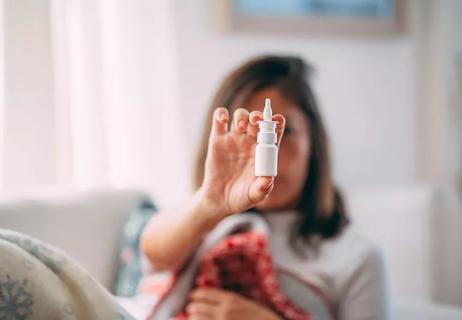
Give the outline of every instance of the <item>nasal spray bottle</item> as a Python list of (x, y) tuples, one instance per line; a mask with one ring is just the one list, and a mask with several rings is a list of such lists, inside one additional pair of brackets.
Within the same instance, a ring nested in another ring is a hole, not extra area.
[(263, 120), (258, 122), (259, 130), (257, 137), (257, 142), (255, 156), (255, 176), (264, 176), (275, 177), (277, 174), (277, 165), (278, 147), (276, 146), (277, 138), (275, 130), (276, 126), (276, 122), (272, 120), (271, 100), (266, 98), (263, 114)]

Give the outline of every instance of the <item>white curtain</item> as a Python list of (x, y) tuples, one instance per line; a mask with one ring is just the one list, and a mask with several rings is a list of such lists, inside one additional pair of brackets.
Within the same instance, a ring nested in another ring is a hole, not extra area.
[[(73, 0), (26, 1), (5, 0), (4, 18), (11, 22), (5, 29), (5, 65), (12, 65), (12, 48), (29, 46), (30, 53), (24, 53), (23, 60), (27, 60), (38, 51), (43, 53), (27, 71), (36, 75), (34, 89), (48, 92), (50, 99), (34, 100), (33, 95), (26, 101), (3, 100), (3, 122), (14, 122), (19, 116), (9, 112), (19, 104), (24, 111), (35, 110), (37, 114), (45, 113), (44, 119), (27, 127), (18, 120), (15, 128), (4, 127), (5, 143), (2, 149), (3, 169), (3, 194), (29, 192), (51, 188), (82, 190), (101, 188), (134, 188), (150, 192), (161, 205), (175, 202), (188, 192), (190, 184), (181, 123), (178, 101), (178, 75), (172, 2), (165, 0), (148, 1), (98, 0)], [(18, 80), (10, 96), (31, 95), (23, 81)], [(31, 165), (35, 171), (46, 170), (46, 179), (31, 173), (19, 183), (17, 177)], [(34, 148), (39, 164), (19, 151), (23, 148), (33, 148), (38, 145), (49, 148)], [(30, 132), (19, 149), (16, 131)], [(22, 8), (43, 13), (29, 18), (33, 23), (28, 22)], [(16, 150), (8, 162), (9, 144)], [(37, 48), (27, 43), (32, 38), (37, 40)], [(13, 71), (6, 74), (5, 83), (12, 79)], [(39, 31), (28, 29), (40, 25)], [(21, 65), (21, 61), (16, 61), (12, 67)], [(49, 46), (44, 54), (42, 46)], [(41, 153), (49, 153), (45, 158)], [(18, 157), (25, 160), (17, 162)], [(20, 118), (28, 117), (23, 113)], [(49, 134), (42, 134), (43, 129)]]

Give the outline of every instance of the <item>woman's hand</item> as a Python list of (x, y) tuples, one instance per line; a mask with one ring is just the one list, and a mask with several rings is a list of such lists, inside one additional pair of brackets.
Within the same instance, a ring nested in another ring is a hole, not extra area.
[(186, 311), (190, 320), (235, 320), (276, 320), (281, 319), (273, 311), (257, 303), (237, 294), (219, 289), (205, 288), (195, 290), (190, 294), (191, 302), (186, 306)]
[[(274, 177), (255, 177), (254, 172), (255, 147), (258, 130), (258, 122), (264, 118), (260, 111), (254, 111), (250, 114), (246, 109), (240, 108), (234, 112), (232, 126), (228, 128), (229, 116), (227, 108), (221, 107), (216, 109), (213, 115), (212, 126), (208, 146), (208, 151), (205, 163), (204, 178), (199, 193), (213, 213), (215, 219), (219, 220), (229, 215), (243, 211), (254, 206), (265, 198), (272, 190), (274, 183)], [(285, 118), (280, 114), (275, 114), (272, 119), (277, 122), (276, 132), (279, 144), (283, 135), (285, 124)]]
[[(205, 234), (213, 228), (220, 220), (229, 215), (241, 212), (255, 205), (262, 200), (270, 193), (273, 187), (274, 177), (254, 177), (254, 156), (258, 126), (257, 122), (263, 118), (261, 112), (253, 112), (249, 115), (248, 111), (244, 109), (239, 109), (235, 112), (232, 128), (228, 130), (229, 117), (227, 109), (219, 108), (214, 111), (211, 133), (209, 138), (208, 151), (205, 163), (204, 178), (201, 186), (195, 194), (180, 206), (153, 216), (143, 232), (141, 243), (143, 252), (157, 269), (174, 269), (181, 265), (198, 245)], [(273, 120), (278, 122), (276, 129), (279, 144), (282, 136), (285, 124), (285, 118), (281, 115), (274, 115)]]

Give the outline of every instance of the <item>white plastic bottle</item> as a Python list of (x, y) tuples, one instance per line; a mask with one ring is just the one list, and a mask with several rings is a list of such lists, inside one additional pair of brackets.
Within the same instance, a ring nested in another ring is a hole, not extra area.
[(277, 174), (277, 166), (278, 148), (276, 144), (277, 140), (277, 136), (275, 132), (276, 124), (272, 119), (271, 101), (267, 98), (265, 101), (265, 105), (263, 113), (263, 121), (259, 121), (259, 132), (257, 136), (257, 143), (255, 153), (255, 176), (266, 176), (275, 177)]

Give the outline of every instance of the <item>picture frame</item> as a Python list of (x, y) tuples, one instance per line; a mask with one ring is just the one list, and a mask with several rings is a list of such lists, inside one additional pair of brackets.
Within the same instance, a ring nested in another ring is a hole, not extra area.
[(227, 31), (293, 33), (319, 35), (317, 34), (328, 35), (396, 35), (405, 32), (406, 0), (216, 0), (218, 21), (221, 29)]

